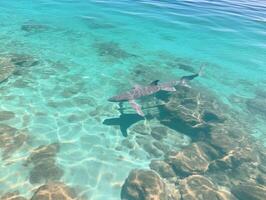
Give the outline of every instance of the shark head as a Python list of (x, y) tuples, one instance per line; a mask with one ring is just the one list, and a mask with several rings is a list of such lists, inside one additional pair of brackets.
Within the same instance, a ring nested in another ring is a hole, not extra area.
[(122, 102), (127, 101), (131, 99), (131, 96), (126, 93), (123, 94), (114, 96), (108, 99), (108, 101), (113, 102)]
[(108, 101), (113, 102), (120, 102), (119, 98), (116, 96), (109, 98)]

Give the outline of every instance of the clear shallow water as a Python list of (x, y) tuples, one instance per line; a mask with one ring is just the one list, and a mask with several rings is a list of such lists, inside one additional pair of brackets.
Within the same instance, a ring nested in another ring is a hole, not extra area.
[[(192, 84), (201, 84), (217, 94), (218, 98), (240, 113), (247, 124), (252, 124), (252, 133), (265, 143), (265, 119), (258, 115), (251, 115), (243, 102), (247, 99), (255, 97), (257, 91), (265, 91), (266, 81), (266, 31), (266, 5), (261, 1), (109, 1), (19, 0), (1, 0), (0, 5), (0, 53), (2, 58), (10, 54), (26, 54), (31, 59), (38, 60), (37, 64), (19, 68), (19, 72), (0, 85), (0, 109), (15, 113), (15, 117), (1, 122), (21, 130), (26, 130), (27, 143), (1, 163), (0, 191), (19, 190), (22, 195), (30, 196), (33, 189), (41, 185), (42, 181), (29, 182), (30, 167), (24, 167), (25, 160), (36, 147), (59, 142), (60, 150), (56, 155), (56, 165), (63, 170), (61, 181), (76, 187), (90, 199), (118, 199), (122, 183), (132, 168), (148, 168), (150, 160), (157, 156), (148, 153), (138, 144), (133, 125), (129, 129), (129, 134), (125, 139), (118, 126), (106, 125), (105, 120), (119, 117), (117, 105), (107, 102), (108, 97), (130, 88), (135, 84), (145, 84), (158, 79), (164, 81), (171, 80), (197, 71), (201, 65), (205, 65), (204, 76), (197, 80)], [(190, 139), (178, 133), (169, 133), (178, 138), (175, 148), (180, 149), (189, 144)], [(135, 125), (142, 124), (148, 133), (153, 127), (163, 126), (155, 119), (146, 121), (140, 120)], [(145, 109), (145, 113), (157, 113), (156, 108)], [(153, 99), (143, 101), (144, 105), (153, 105)], [(131, 149), (125, 145), (129, 140), (131, 144)], [(129, 107), (128, 113), (135, 113)], [(172, 143), (170, 138), (166, 143)], [(127, 122), (121, 121), (124, 126)]]

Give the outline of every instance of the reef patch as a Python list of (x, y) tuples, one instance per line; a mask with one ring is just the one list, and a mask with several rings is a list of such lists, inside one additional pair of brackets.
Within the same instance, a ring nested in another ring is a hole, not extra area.
[(63, 183), (59, 182), (50, 182), (50, 183), (40, 186), (35, 192), (31, 200), (80, 200), (80, 198), (78, 198), (76, 191), (72, 188), (68, 186)]
[(0, 111), (0, 121), (3, 121), (13, 119), (15, 117), (15, 113), (14, 113), (10, 111), (7, 111), (4, 110)]
[(32, 166), (29, 175), (29, 180), (31, 184), (35, 184), (40, 183), (51, 181), (59, 181), (63, 174), (63, 170), (59, 167), (57, 166), (56, 161), (56, 155), (59, 150), (59, 144), (55, 143), (46, 146), (42, 145), (33, 150), (33, 151), (27, 159), (25, 165), (26, 166)]
[(134, 170), (132, 171), (131, 171), (122, 188), (121, 197), (121, 199), (130, 200), (145, 200), (158, 199), (162, 200), (173, 199), (178, 200), (179, 198), (179, 193), (174, 192), (176, 191), (171, 191), (167, 189), (167, 186), (163, 181), (154, 171), (148, 170)]
[(13, 191), (15, 192), (11, 192), (5, 193), (1, 198), (0, 196), (0, 200), (27, 200), (27, 199), (21, 196), (20, 195), (18, 191)]
[(27, 142), (28, 138), (27, 130), (26, 129), (22, 130), (19, 130), (15, 128), (4, 124), (0, 124), (0, 147), (2, 150), (2, 159), (4, 160), (10, 157), (14, 153), (18, 150)]
[(11, 61), (11, 59), (3, 57), (0, 57), (0, 83), (1, 83), (6, 80), (15, 72), (16, 68), (16, 67)]
[(109, 42), (95, 42), (93, 45), (93, 46), (96, 50), (97, 54), (101, 57), (105, 58), (108, 60), (114, 60), (127, 59), (132, 57), (136, 57), (136, 55), (129, 53), (121, 48), (119, 44), (115, 42), (111, 41)]
[(28, 68), (39, 64), (39, 60), (35, 58), (32, 56), (24, 54), (14, 54), (10, 53), (12, 54), (1, 54), (0, 57), (0, 83), (5, 81), (14, 75), (19, 76), (23, 75), (27, 69)]
[[(156, 97), (166, 103), (158, 107), (159, 113), (157, 119), (166, 127), (191, 138), (192, 143), (182, 149), (162, 151), (162, 155), (151, 161), (149, 168), (155, 171), (160, 180), (160, 185), (171, 183), (175, 187), (172, 187), (172, 191), (179, 193), (182, 200), (213, 200), (217, 199), (232, 200), (245, 200), (252, 199), (261, 200), (265, 198), (265, 191), (266, 171), (264, 166), (266, 162), (265, 149), (260, 143), (255, 141), (249, 133), (249, 125), (241, 122), (241, 117), (236, 118), (237, 114), (221, 102), (217, 100), (215, 94), (208, 92), (206, 89), (193, 87), (192, 89), (177, 87), (177, 92), (170, 95), (166, 93), (159, 93)], [(121, 197), (125, 197), (131, 192), (136, 195), (132, 199), (141, 200), (144, 196), (138, 196), (140, 191), (146, 191), (150, 186), (145, 184), (144, 181), (135, 181), (136, 177), (132, 179), (132, 174), (128, 177), (121, 191)], [(157, 142), (166, 141), (170, 134), (158, 134), (163, 130), (157, 129), (152, 135)], [(140, 138), (149, 136), (149, 134), (145, 134), (145, 129), (140, 127), (134, 131), (138, 133)], [(133, 189), (124, 190), (128, 188), (129, 180), (133, 180)], [(156, 191), (156, 194), (164, 194), (165, 187), (158, 187), (161, 191)], [(131, 171), (134, 175), (137, 172)], [(137, 142), (140, 139), (136, 137)], [(138, 186), (134, 185), (137, 182)]]
[(49, 26), (47, 25), (42, 24), (31, 20), (32, 21), (25, 22), (25, 23), (21, 25), (21, 30), (26, 32), (29, 33), (38, 33), (43, 32), (49, 30)]

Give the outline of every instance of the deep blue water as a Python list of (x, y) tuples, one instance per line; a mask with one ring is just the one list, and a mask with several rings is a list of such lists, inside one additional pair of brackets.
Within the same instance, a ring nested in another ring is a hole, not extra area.
[[(263, 114), (252, 114), (244, 102), (260, 93), (265, 92), (266, 80), (266, 3), (262, 0), (249, 1), (245, 0), (216, 1), (188, 0), (167, 1), (151, 0), (142, 1), (122, 0), (111, 1), (103, 0), (96, 1), (82, 0), (0, 0), (0, 64), (7, 62), (10, 55), (25, 55), (29, 62), (36, 60), (37, 64), (22, 66), (15, 75), (0, 84), (0, 110), (13, 112), (16, 116), (0, 122), (24, 131), (27, 136), (27, 142), (0, 163), (0, 194), (10, 190), (19, 190), (22, 195), (31, 196), (32, 190), (40, 185), (42, 181), (29, 181), (30, 168), (24, 166), (25, 161), (32, 151), (39, 146), (59, 142), (60, 150), (56, 155), (56, 162), (63, 172), (61, 181), (78, 188), (92, 200), (118, 199), (122, 183), (132, 168), (146, 168), (153, 157), (145, 152), (136, 141), (136, 134), (131, 134), (126, 138), (132, 143), (132, 148), (125, 148), (125, 139), (118, 126), (108, 126), (103, 123), (105, 119), (119, 117), (118, 105), (106, 101), (109, 97), (128, 89), (137, 84), (146, 84), (158, 79), (164, 81), (175, 79), (181, 76), (197, 72), (200, 66), (204, 66), (203, 76), (193, 82), (207, 88), (216, 94), (217, 98), (239, 113), (242, 121), (250, 126), (251, 135), (266, 144), (265, 121)], [(177, 138), (174, 146), (177, 150), (189, 145), (191, 139), (170, 129), (169, 132)], [(145, 125), (147, 133), (153, 127), (162, 126), (154, 119), (136, 122)], [(166, 143), (173, 142), (170, 135)], [(128, 106), (128, 113), (135, 112)], [(156, 112), (155, 108), (144, 112)], [(147, 100), (147, 105), (154, 100)], [(134, 132), (131, 126), (128, 131)]]

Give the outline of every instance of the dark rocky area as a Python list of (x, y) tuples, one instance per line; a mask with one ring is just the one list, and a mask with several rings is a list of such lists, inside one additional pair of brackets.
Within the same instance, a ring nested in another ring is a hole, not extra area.
[(0, 57), (0, 83), (6, 80), (15, 72), (16, 68), (14, 64), (12, 63), (10, 59), (4, 57)]
[[(122, 200), (163, 199), (202, 200), (218, 200), (222, 199), (235, 200), (263, 200), (266, 196), (266, 189), (265, 180), (266, 170), (264, 169), (266, 158), (265, 147), (250, 136), (248, 125), (241, 122), (241, 118), (233, 111), (228, 108), (223, 103), (218, 101), (214, 94), (208, 92), (197, 92), (202, 91), (200, 88), (192, 89), (178, 87), (176, 93), (170, 95), (166, 93), (158, 93), (157, 98), (161, 99), (167, 103), (159, 107), (159, 114), (157, 117), (162, 124), (178, 132), (190, 137), (192, 141), (190, 145), (180, 150), (172, 150), (169, 148), (159, 159), (151, 161), (150, 166), (151, 171), (139, 170), (132, 171), (124, 184), (121, 193)], [(257, 96), (258, 98), (247, 101), (250, 110), (254, 111), (258, 108), (261, 113), (261, 97)], [(164, 195), (166, 186), (172, 183), (171, 192), (181, 194), (177, 197), (169, 198)], [(158, 141), (162, 142), (162, 138), (167, 138), (167, 134), (160, 135), (156, 130), (152, 135)], [(150, 193), (145, 193), (145, 191), (153, 191), (157, 196), (150, 197)], [(139, 179), (138, 173), (141, 173), (141, 182)], [(146, 184), (156, 182), (156, 184)]]
[(22, 147), (27, 142), (28, 138), (27, 134), (27, 130), (19, 130), (13, 127), (9, 126), (5, 124), (0, 124), (0, 148), (2, 151), (2, 159), (6, 159), (10, 157), (14, 153)]
[(243, 184), (236, 186), (232, 188), (232, 192), (238, 199), (245, 200), (258, 200), (265, 199), (266, 195), (266, 187), (261, 185), (254, 185)]
[(46, 184), (39, 187), (35, 192), (31, 199), (32, 200), (79, 200), (79, 199), (74, 189), (68, 186), (63, 183), (59, 182), (53, 182)]
[[(36, 188), (33, 192), (33, 194), (29, 200), (87, 200), (87, 198), (83, 196), (78, 195), (76, 188), (71, 187), (62, 182), (58, 182), (50, 181), (49, 182)], [(18, 191), (14, 191), (12, 192), (8, 192), (0, 196), (0, 200), (26, 200), (28, 199), (20, 195)]]
[(45, 146), (43, 145), (36, 148), (27, 159), (25, 166), (29, 166), (31, 170), (29, 174), (29, 180), (31, 184), (41, 183), (49, 181), (59, 181), (63, 174), (63, 170), (59, 167), (57, 166), (56, 161), (56, 155), (59, 150), (59, 145), (56, 143)]
[(93, 45), (93, 46), (100, 57), (103, 57), (109, 60), (113, 60), (126, 59), (131, 57), (135, 57), (136, 55), (130, 53), (122, 49), (118, 43), (111, 41), (109, 42), (95, 42)]
[(235, 198), (230, 192), (219, 189), (212, 181), (205, 177), (200, 175), (193, 175), (184, 179), (179, 182), (179, 188), (182, 198), (182, 199), (205, 200), (215, 200), (226, 199), (235, 200)]
[(18, 191), (13, 191), (15, 192), (9, 192), (5, 194), (1, 197), (0, 196), (0, 200), (27, 200), (27, 199), (21, 196), (20, 195)]
[(255, 93), (255, 97), (250, 99), (247, 99), (246, 102), (247, 109), (249, 110), (251, 114), (258, 115), (262, 116), (262, 117), (266, 118), (266, 102), (265, 100), (266, 94), (265, 90), (262, 89), (258, 89)]
[(121, 197), (121, 199), (126, 200), (135, 200), (139, 199), (144, 200), (158, 200), (179, 199), (179, 193), (177, 193), (173, 190), (167, 189), (167, 185), (154, 171), (148, 170), (133, 170), (129, 175), (124, 184), (122, 188)]
[(33, 20), (29, 21), (28, 21), (21, 25), (21, 30), (28, 33), (40, 33), (46, 31), (48, 31), (50, 27), (47, 25), (39, 23), (35, 21), (31, 21)]
[(0, 55), (0, 83), (1, 83), (7, 80), (13, 76), (22, 76), (28, 69), (29, 68), (39, 64), (39, 61), (35, 58), (32, 56), (24, 54), (7, 54), (3, 55), (4, 54)]

